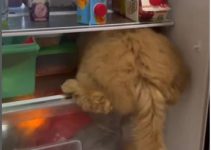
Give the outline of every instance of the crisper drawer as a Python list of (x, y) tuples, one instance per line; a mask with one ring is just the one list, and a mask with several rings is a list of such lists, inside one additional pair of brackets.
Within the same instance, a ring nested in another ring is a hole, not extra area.
[(69, 100), (53, 100), (40, 102), (38, 100), (33, 103), (29, 104), (21, 104), (13, 106), (10, 104), (3, 105), (3, 115), (2, 129), (3, 139), (2, 137), (3, 146), (2, 144), (4, 150), (64, 150), (82, 150), (82, 146), (81, 142), (77, 139), (73, 140), (73, 137), (81, 130), (88, 126), (92, 121), (91, 117), (87, 114), (83, 112), (75, 105)]

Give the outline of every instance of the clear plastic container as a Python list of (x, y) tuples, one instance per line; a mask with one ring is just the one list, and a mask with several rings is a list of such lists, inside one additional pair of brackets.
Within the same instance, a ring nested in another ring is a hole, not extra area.
[(2, 149), (5, 150), (82, 150), (80, 139), (73, 139), (79, 132), (84, 130), (88, 126), (93, 122), (89, 115), (81, 111), (79, 107), (74, 104), (67, 104), (66, 100), (61, 100), (59, 103), (58, 101), (56, 106), (54, 103), (56, 102), (48, 103), (46, 102), (34, 104), (26, 104), (13, 108), (12, 111), (3, 114), (2, 119), (2, 131), (3, 135), (2, 140)]

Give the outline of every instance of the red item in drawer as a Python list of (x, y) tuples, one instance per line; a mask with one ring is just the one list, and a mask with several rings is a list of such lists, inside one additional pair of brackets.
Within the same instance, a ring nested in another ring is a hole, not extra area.
[(49, 118), (45, 121), (45, 125), (37, 129), (34, 134), (31, 142), (29, 142), (31, 147), (31, 145), (38, 146), (55, 143), (68, 140), (75, 136), (78, 132), (89, 125), (92, 121), (90, 117), (86, 113), (82, 112), (80, 112), (76, 110), (77, 111), (70, 114), (65, 114), (60, 116), (56, 116)]

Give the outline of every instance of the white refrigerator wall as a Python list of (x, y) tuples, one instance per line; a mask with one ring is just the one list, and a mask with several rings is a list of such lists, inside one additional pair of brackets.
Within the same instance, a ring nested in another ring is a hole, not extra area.
[(208, 67), (209, 61), (209, 0), (172, 0), (171, 3), (173, 10), (173, 18), (175, 21), (175, 26), (171, 28), (168, 32), (169, 37), (174, 41), (176, 45), (181, 51), (191, 71), (191, 82), (188, 88), (180, 102), (176, 106), (170, 107), (168, 113), (165, 134), (166, 132), (166, 141), (168, 150), (203, 150), (204, 135), (206, 123), (206, 116), (208, 105), (208, 91), (209, 71)]

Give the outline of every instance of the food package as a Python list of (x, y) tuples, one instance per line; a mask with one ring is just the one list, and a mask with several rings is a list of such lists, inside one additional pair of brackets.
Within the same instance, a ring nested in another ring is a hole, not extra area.
[(168, 12), (170, 11), (170, 7), (167, 1), (168, 0), (120, 0), (122, 1), (118, 0), (112, 3), (113, 10), (130, 19), (137, 22), (140, 21), (163, 21), (167, 19)]
[(92, 1), (86, 0), (78, 0), (77, 3), (77, 17), (78, 23), (85, 24), (94, 25), (105, 24), (107, 19), (107, 0), (90, 0)]
[(38, 22), (43, 21), (48, 21), (49, 19), (49, 1), (47, 0), (29, 0), (28, 3), (30, 15), (31, 20), (34, 21)]

